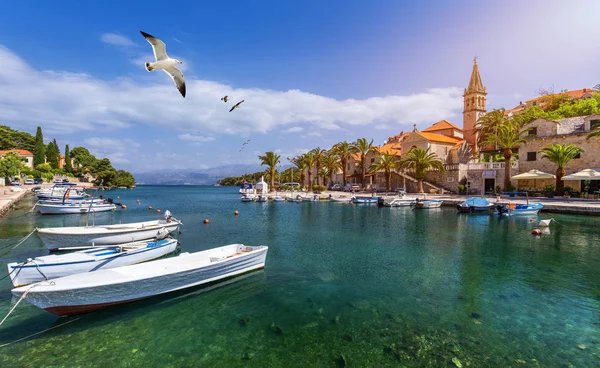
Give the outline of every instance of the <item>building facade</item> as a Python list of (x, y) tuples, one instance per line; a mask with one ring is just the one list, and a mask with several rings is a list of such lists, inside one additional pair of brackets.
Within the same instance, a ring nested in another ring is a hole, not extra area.
[(33, 169), (33, 162), (34, 154), (31, 152), (27, 150), (15, 149), (11, 149), (13, 150), (0, 150), (0, 157), (4, 157), (8, 152), (14, 152), (16, 153), (23, 159), (26, 166)]

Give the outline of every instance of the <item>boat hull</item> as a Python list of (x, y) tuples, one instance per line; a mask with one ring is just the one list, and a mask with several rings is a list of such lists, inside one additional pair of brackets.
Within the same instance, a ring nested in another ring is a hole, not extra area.
[(58, 204), (46, 204), (38, 203), (36, 206), (37, 210), (43, 215), (73, 214), (84, 214), (90, 212), (106, 212), (116, 210), (116, 205), (112, 204), (92, 204), (91, 209), (89, 204), (85, 204), (81, 205), (77, 204), (66, 205)]
[(443, 202), (442, 200), (429, 200), (431, 201), (426, 201), (416, 202), (415, 207), (417, 209), (425, 209), (440, 208)]
[(193, 254), (182, 254), (176, 257), (108, 270), (103, 270), (85, 274), (78, 274), (18, 288), (12, 290), (13, 295), (21, 298), (26, 291), (25, 300), (49, 312), (60, 316), (88, 312), (95, 310), (188, 288), (228, 278), (254, 270), (264, 268), (268, 247), (262, 245), (247, 253), (221, 259), (200, 265), (194, 264), (200, 252)]
[[(180, 226), (179, 222), (160, 223), (157, 220), (155, 224), (143, 227), (132, 226), (130, 229), (119, 229), (112, 232), (107, 232), (105, 227), (100, 226), (87, 228), (92, 230), (88, 233), (70, 234), (53, 231), (55, 228), (43, 229), (38, 229), (36, 232), (46, 247), (50, 249), (57, 248), (66, 248), (80, 246), (99, 246), (114, 245), (151, 239), (161, 237), (159, 232), (164, 228), (170, 233), (174, 231)], [(94, 229), (99, 230), (94, 233)], [(55, 229), (59, 231), (62, 229)]]
[[(12, 280), (14, 286), (17, 287), (43, 281), (45, 276), (49, 279), (59, 278), (79, 273), (97, 271), (103, 269), (107, 269), (130, 265), (147, 261), (158, 258), (171, 253), (175, 251), (177, 247), (177, 240), (173, 239), (169, 239), (158, 243), (156, 246), (148, 247), (148, 246), (130, 251), (120, 252), (112, 247), (101, 247), (78, 253), (85, 253), (96, 255), (106, 253), (110, 254), (88, 259), (83, 258), (75, 259), (69, 262), (69, 254), (64, 257), (56, 256), (47, 256), (34, 259), (37, 264), (29, 263), (24, 265), (21, 263), (11, 263), (7, 265), (9, 274), (16, 275)], [(52, 257), (60, 259), (53, 262)], [(132, 243), (124, 244), (124, 246), (129, 245)]]

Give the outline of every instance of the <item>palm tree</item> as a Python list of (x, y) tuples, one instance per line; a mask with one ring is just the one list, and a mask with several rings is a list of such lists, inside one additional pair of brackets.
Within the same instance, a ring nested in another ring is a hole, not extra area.
[(482, 143), (490, 145), (496, 145), (503, 153), (505, 166), (504, 189), (506, 190), (511, 186), (510, 177), (511, 159), (513, 155), (512, 148), (527, 141), (523, 137), (525, 131), (521, 131), (521, 127), (519, 123), (513, 120), (504, 118), (502, 123), (496, 127), (495, 132), (490, 132)]
[(323, 186), (327, 186), (328, 182), (327, 183), (328, 172), (327, 168), (323, 166), (322, 166), (317, 173), (318, 176), (323, 184)]
[(575, 158), (576, 156), (584, 151), (583, 149), (572, 144), (567, 145), (565, 144), (553, 144), (543, 147), (541, 150), (542, 154), (541, 158), (545, 158), (554, 163), (558, 166), (556, 173), (556, 180), (555, 191), (556, 195), (564, 195), (564, 183), (561, 178), (566, 175), (565, 167), (569, 161)]
[(329, 151), (323, 158), (322, 166), (326, 169), (326, 174), (328, 178), (330, 183), (333, 182), (333, 176), (336, 171), (340, 168), (340, 162), (339, 162), (337, 157), (333, 151)]
[(361, 167), (361, 185), (364, 189), (365, 185), (366, 163), (366, 157), (369, 153), (373, 151), (372, 145), (373, 143), (373, 138), (370, 143), (364, 138), (360, 138), (352, 144), (355, 148), (355, 152), (360, 155), (359, 160), (359, 164)]
[(321, 149), (320, 147), (317, 147), (310, 151), (314, 154), (315, 162), (315, 166), (317, 174), (316, 177), (317, 183), (315, 184), (320, 185), (319, 176), (320, 169), (322, 165), (323, 160), (327, 152), (325, 149)]
[(346, 182), (347, 165), (348, 159), (355, 151), (355, 147), (347, 142), (348, 141), (344, 141), (336, 144), (332, 149), (335, 155), (339, 158), (342, 170), (343, 178), (343, 185), (346, 186), (347, 180)]
[[(487, 139), (488, 139), (489, 135), (497, 133), (498, 128), (504, 124), (508, 120), (504, 113), (506, 111), (503, 109), (497, 109), (486, 114), (479, 118), (476, 125), (475, 130), (477, 134), (477, 146), (479, 147), (485, 144)], [(497, 145), (494, 146), (498, 149)]]
[(304, 187), (305, 179), (305, 170), (307, 167), (305, 156), (306, 155), (300, 155), (293, 158), (292, 161), (296, 166), (300, 172), (300, 182), (302, 187)]
[(303, 155), (306, 164), (308, 176), (308, 191), (312, 190), (313, 183), (312, 182), (312, 173), (313, 173), (312, 169), (315, 165), (316, 159), (315, 155), (313, 151), (309, 151)]
[(384, 152), (380, 157), (380, 160), (374, 163), (370, 167), (370, 172), (384, 171), (385, 175), (386, 183), (386, 192), (390, 192), (390, 184), (392, 172), (395, 169), (399, 166), (396, 155)]
[(414, 172), (414, 176), (418, 181), (418, 189), (419, 193), (423, 193), (423, 179), (428, 171), (436, 169), (443, 171), (444, 167), (442, 160), (438, 158), (435, 153), (430, 152), (430, 147), (425, 150), (416, 147), (412, 147), (400, 161), (400, 165), (406, 168), (410, 169)]
[(276, 167), (280, 161), (280, 155), (276, 155), (273, 151), (268, 151), (263, 155), (257, 157), (261, 160), (261, 165), (267, 165), (268, 167), (267, 171), (270, 177), (271, 192), (274, 188), (274, 180), (276, 171)]

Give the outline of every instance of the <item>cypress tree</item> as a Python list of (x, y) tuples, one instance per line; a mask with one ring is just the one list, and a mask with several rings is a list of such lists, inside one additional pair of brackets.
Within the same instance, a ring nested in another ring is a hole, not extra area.
[(50, 142), (47, 146), (46, 153), (46, 159), (53, 169), (57, 169), (58, 167), (58, 161), (59, 151), (56, 142), (55, 138), (54, 140)]
[(73, 170), (71, 162), (70, 152), (69, 149), (69, 145), (67, 144), (65, 148), (65, 168), (66, 172), (71, 173)]
[(45, 162), (45, 155), (46, 147), (44, 144), (43, 140), (43, 136), (41, 127), (38, 126), (37, 129), (35, 140), (34, 164), (34, 167), (40, 164), (44, 164)]

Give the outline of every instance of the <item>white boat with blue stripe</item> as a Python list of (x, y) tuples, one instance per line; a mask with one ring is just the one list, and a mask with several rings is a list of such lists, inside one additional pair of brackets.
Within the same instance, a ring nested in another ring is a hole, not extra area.
[(8, 263), (8, 271), (12, 282), (15, 287), (22, 286), (42, 281), (81, 273), (114, 268), (143, 262), (155, 259), (171, 253), (175, 251), (178, 243), (176, 239), (169, 238), (161, 240), (130, 243), (105, 247), (95, 247), (91, 249), (64, 254), (54, 254), (38, 257), (19, 263)]
[(225, 246), (192, 253), (182, 253), (177, 256), (133, 265), (78, 274), (49, 280), (13, 289), (12, 294), (18, 298), (22, 298), (32, 304), (49, 312), (60, 316), (83, 313), (141, 299), (211, 283), (265, 267), (268, 246), (248, 246), (241, 244), (231, 244)]

